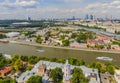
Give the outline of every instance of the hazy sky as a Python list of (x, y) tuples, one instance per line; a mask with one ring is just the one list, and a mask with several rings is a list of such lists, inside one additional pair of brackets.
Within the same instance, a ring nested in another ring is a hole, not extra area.
[(112, 17), (120, 18), (120, 0), (0, 0), (0, 19), (25, 19), (29, 16), (34, 19), (49, 18), (68, 18), (73, 16), (81, 18), (84, 18), (86, 14), (92, 14), (97, 16), (95, 17), (109, 17), (114, 16)]

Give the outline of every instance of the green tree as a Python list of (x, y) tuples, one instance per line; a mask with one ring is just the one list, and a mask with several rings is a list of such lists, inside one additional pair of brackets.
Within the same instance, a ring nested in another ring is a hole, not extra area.
[(108, 44), (107, 47), (108, 50), (111, 49), (111, 44)]
[(63, 46), (69, 46), (69, 42), (70, 44), (69, 40), (63, 40), (62, 42)]
[(83, 59), (79, 61), (79, 65), (85, 65), (85, 61)]
[(69, 58), (69, 63), (72, 65), (80, 66), (81, 65), (85, 65), (85, 61), (84, 60), (80, 60), (75, 58)]
[(74, 68), (72, 79), (72, 83), (88, 83), (88, 79), (84, 77), (82, 70), (79, 68)]
[(3, 58), (1, 58), (0, 61), (0, 68), (4, 67), (6, 64), (6, 60)]
[(19, 58), (23, 61), (28, 61), (28, 56), (22, 56)]
[(99, 49), (103, 49), (104, 47), (104, 45), (97, 45), (98, 50)]
[(22, 68), (22, 63), (20, 59), (19, 59), (17, 60), (16, 60), (14, 64), (14, 68), (16, 71), (20, 71)]
[(106, 70), (112, 75), (114, 75), (114, 67), (111, 65), (110, 65), (106, 67)]
[(61, 35), (60, 38), (62, 40), (64, 40), (66, 36), (67, 35)]
[(0, 58), (3, 57), (1, 52), (0, 54)]
[(0, 39), (6, 38), (6, 35), (0, 34)]
[(18, 82), (14, 79), (8, 78), (0, 78), (0, 83), (16, 83)]
[(76, 38), (77, 36), (77, 34), (76, 33), (72, 33), (71, 38)]
[(82, 32), (78, 34), (80, 35), (77, 36), (77, 42), (82, 43), (86, 43), (86, 41), (89, 37), (89, 39), (94, 39), (93, 33), (89, 32), (83, 32), (85, 33)]
[(39, 34), (36, 39), (37, 44), (38, 43), (42, 43), (43, 40)]
[(36, 57), (36, 56), (32, 56), (28, 58), (28, 62), (31, 64), (35, 64), (41, 59)]
[(77, 42), (81, 43), (85, 43), (87, 39), (87, 35), (82, 33), (80, 33), (77, 38)]
[(42, 83), (42, 77), (41, 77), (37, 75), (35, 76), (31, 76), (26, 83)]
[(19, 59), (19, 55), (18, 54), (14, 54), (12, 59), (13, 65), (15, 61)]
[(89, 67), (98, 69), (100, 73), (102, 69), (102, 66), (100, 62), (94, 62), (90, 64)]
[(53, 82), (56, 83), (61, 83), (61, 82), (63, 78), (63, 74), (61, 69), (60, 68), (56, 68), (52, 70), (51, 69), (50, 78), (52, 78)]
[(26, 69), (26, 71), (30, 71), (33, 67), (29, 66), (27, 66)]

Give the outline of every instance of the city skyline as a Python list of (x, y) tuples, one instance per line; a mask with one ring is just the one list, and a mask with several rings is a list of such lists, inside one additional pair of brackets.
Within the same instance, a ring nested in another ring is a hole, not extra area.
[(112, 15), (115, 18), (120, 18), (120, 1), (118, 0), (105, 0), (107, 1), (101, 0), (0, 0), (0, 19), (27, 19), (28, 15), (29, 16), (33, 19), (37, 19), (37, 20), (45, 18), (69, 18), (74, 16), (78, 18), (85, 18), (86, 13), (87, 14), (92, 14), (97, 16), (95, 17), (109, 17), (109, 19)]

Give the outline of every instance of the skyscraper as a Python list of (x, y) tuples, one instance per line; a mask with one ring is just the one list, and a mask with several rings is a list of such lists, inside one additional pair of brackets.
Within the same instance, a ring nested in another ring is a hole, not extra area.
[(75, 16), (74, 17), (73, 15), (72, 20), (75, 20)]
[(90, 15), (90, 20), (94, 20), (94, 16), (92, 15)]
[(88, 20), (89, 19), (89, 15), (88, 14), (85, 16), (85, 20)]
[(28, 19), (26, 19), (30, 22), (31, 21), (31, 17), (28, 17)]

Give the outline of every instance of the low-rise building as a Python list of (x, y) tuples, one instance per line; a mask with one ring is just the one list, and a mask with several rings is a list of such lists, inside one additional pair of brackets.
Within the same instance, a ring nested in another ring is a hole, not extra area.
[(120, 51), (120, 46), (118, 45), (111, 45), (111, 48), (117, 51)]
[(87, 48), (87, 45), (85, 44), (81, 44), (77, 42), (74, 42), (70, 44), (70, 47), (75, 48)]
[(6, 34), (6, 36), (12, 38), (12, 37), (16, 37), (20, 36), (20, 33), (18, 32), (10, 32)]
[(96, 39), (99, 40), (104, 40), (102, 41), (107, 40), (109, 41), (114, 39), (112, 37), (108, 37), (108, 36), (102, 34), (98, 34)]
[(3, 77), (9, 74), (12, 70), (12, 66), (7, 66), (9, 67), (6, 67), (2, 69), (0, 69), (0, 73), (2, 77), (3, 75)]
[(95, 40), (87, 39), (87, 45), (95, 47), (93, 46), (97, 45), (97, 41)]
[(120, 70), (115, 70), (115, 72), (114, 77), (117, 83), (120, 83)]

